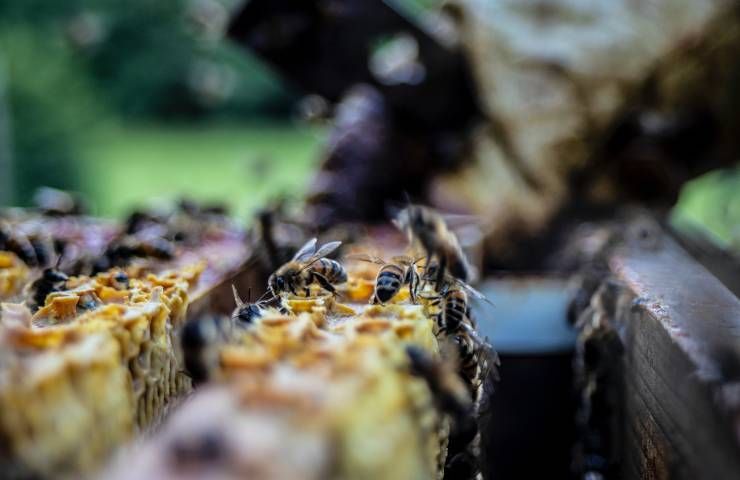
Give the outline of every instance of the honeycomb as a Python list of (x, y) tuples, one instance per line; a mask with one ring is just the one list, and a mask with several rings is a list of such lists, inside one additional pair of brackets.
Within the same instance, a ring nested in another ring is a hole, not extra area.
[(139, 444), (106, 471), (103, 477), (123, 480), (143, 478), (358, 479), (404, 480), (441, 478), (450, 420), (436, 408), (433, 395), (425, 381), (410, 373), (406, 347), (413, 344), (436, 358), (440, 351), (434, 332), (434, 319), (426, 314), (424, 305), (411, 305), (403, 291), (387, 306), (366, 304), (372, 292), (372, 275), (353, 271), (341, 296), (345, 303), (330, 295), (318, 294), (309, 298), (287, 297), (282, 301), (289, 314), (271, 308), (247, 327), (234, 326), (228, 337), (218, 348), (218, 364), (210, 382), (179, 408), (155, 436)]
[(12, 252), (0, 251), (0, 300), (10, 300), (19, 295), (29, 276), (29, 270), (23, 262)]
[(4, 445), (0, 454), (0, 467), (9, 478), (34, 476), (78, 478), (79, 473), (91, 472), (119, 445), (136, 433), (151, 428), (164, 414), (172, 401), (190, 390), (190, 379), (183, 374), (175, 352), (176, 332), (184, 321), (188, 300), (188, 290), (197, 279), (204, 265), (195, 266), (157, 275), (130, 271), (128, 288), (114, 287), (113, 271), (91, 277), (73, 277), (66, 283), (65, 290), (48, 294), (45, 305), (33, 315), (20, 304), (3, 304), (0, 332), (0, 433)]

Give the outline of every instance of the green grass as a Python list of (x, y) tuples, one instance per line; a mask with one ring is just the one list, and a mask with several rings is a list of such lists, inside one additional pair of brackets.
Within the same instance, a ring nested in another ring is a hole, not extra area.
[[(96, 214), (106, 216), (120, 216), (137, 206), (159, 200), (170, 200), (183, 195), (202, 200), (226, 201), (232, 207), (235, 214), (243, 219), (272, 199), (286, 193), (296, 198), (303, 194), (318, 162), (325, 131), (298, 127), (289, 124), (277, 125), (207, 125), (167, 126), (151, 124), (132, 126), (104, 126), (91, 132), (83, 149), (80, 167), (82, 174), (82, 191), (91, 200)], [(740, 169), (707, 174), (687, 184), (673, 214), (673, 220), (707, 228), (722, 244), (740, 249)]]
[(184, 195), (200, 200), (226, 201), (241, 219), (280, 194), (300, 195), (304, 192), (319, 157), (323, 131), (301, 128), (287, 124), (283, 125), (131, 126), (106, 126), (91, 134), (81, 152), (82, 192), (90, 199), (96, 214), (106, 216), (119, 216), (147, 201), (169, 200)]

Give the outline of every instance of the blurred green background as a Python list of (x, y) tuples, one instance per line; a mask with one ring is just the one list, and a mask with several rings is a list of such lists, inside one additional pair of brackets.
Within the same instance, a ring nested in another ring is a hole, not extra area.
[(289, 90), (258, 61), (220, 38), (232, 2), (215, 0), (132, 0), (125, 2), (102, 0), (7, 0), (0, 3), (0, 88), (6, 135), (11, 139), (13, 190), (5, 192), (2, 202), (27, 205), (37, 185), (46, 185), (79, 191), (88, 197), (96, 214), (117, 216), (143, 199), (171, 198), (185, 192), (196, 199), (229, 200), (242, 214), (278, 194), (300, 194), (318, 157), (318, 150), (325, 132), (293, 121), (296, 93)]
[[(131, 0), (124, 2), (108, 0), (5, 0), (0, 3), (0, 145), (10, 145), (13, 161), (10, 178), (0, 179), (0, 203), (25, 205), (38, 185), (46, 185), (79, 191), (88, 197), (96, 215), (119, 215), (144, 199), (169, 199), (185, 192), (195, 199), (229, 201), (241, 217), (278, 194), (300, 195), (318, 159), (326, 131), (295, 122), (293, 109), (298, 97), (256, 59), (219, 38), (235, 0)], [(674, 215), (678, 221), (704, 225), (720, 240), (740, 246), (740, 172), (708, 175), (687, 186)], [(417, 10), (438, 3), (434, 0), (408, 0), (408, 6)], [(9, 167), (0, 165), (0, 174)]]

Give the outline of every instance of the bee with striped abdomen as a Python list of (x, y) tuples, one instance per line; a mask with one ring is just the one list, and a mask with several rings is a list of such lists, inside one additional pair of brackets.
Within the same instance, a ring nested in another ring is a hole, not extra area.
[(342, 242), (336, 241), (325, 244), (316, 250), (317, 239), (313, 238), (303, 245), (289, 262), (282, 266), (269, 277), (268, 282), (269, 291), (275, 296), (288, 292), (297, 295), (310, 296), (310, 285), (317, 282), (321, 288), (333, 294), (336, 290), (334, 284), (347, 282), (347, 274), (343, 266), (336, 260), (325, 258), (340, 246)]
[(398, 256), (392, 257), (390, 262), (386, 262), (378, 257), (361, 254), (348, 256), (348, 258), (375, 263), (381, 265), (375, 280), (375, 286), (373, 295), (371, 298), (371, 303), (375, 303), (384, 304), (390, 301), (401, 289), (404, 285), (408, 285), (409, 293), (412, 303), (417, 303), (417, 293), (420, 282), (420, 276), (417, 270), (417, 265), (418, 260), (408, 256)]
[(437, 320), (437, 336), (449, 341), (457, 347), (457, 352), (460, 362), (460, 370), (474, 391), (486, 378), (490, 371), (493, 375), (494, 379), (498, 380), (497, 367), (500, 363), (498, 355), (489, 343), (478, 335), (475, 323), (471, 315), (471, 310), (469, 300), (469, 294), (490, 303), (482, 293), (461, 281), (446, 276), (446, 281), (441, 292), (431, 298), (430, 304), (438, 308)]

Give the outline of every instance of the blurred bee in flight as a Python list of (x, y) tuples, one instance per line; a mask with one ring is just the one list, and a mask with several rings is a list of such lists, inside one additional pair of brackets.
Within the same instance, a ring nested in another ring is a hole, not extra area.
[(288, 263), (284, 264), (269, 277), (268, 286), (271, 293), (276, 297), (283, 293), (291, 293), (297, 296), (310, 296), (310, 286), (316, 282), (323, 289), (333, 294), (336, 293), (335, 284), (347, 282), (347, 274), (343, 266), (337, 261), (325, 257), (333, 252), (340, 246), (342, 242), (336, 241), (326, 243), (316, 250), (317, 239), (313, 238), (303, 245)]
[(429, 277), (429, 267), (432, 263), (436, 263), (437, 267), (435, 282), (437, 292), (441, 290), (445, 274), (447, 272), (464, 282), (470, 281), (472, 277), (472, 269), (460, 245), (456, 235), (449, 229), (442, 215), (430, 208), (418, 205), (411, 204), (399, 212), (393, 220), (394, 225), (400, 230), (408, 235), (410, 241), (416, 241), (423, 249), (426, 255), (426, 266), (425, 277)]
[(421, 278), (417, 270), (417, 262), (421, 259), (415, 259), (409, 256), (398, 256), (392, 257), (390, 262), (386, 262), (378, 257), (363, 254), (349, 255), (347, 258), (374, 263), (381, 265), (375, 280), (375, 286), (373, 295), (371, 298), (371, 303), (376, 304), (384, 304), (390, 301), (401, 289), (404, 285), (408, 286), (410, 297), (413, 304), (417, 303), (417, 294)]

